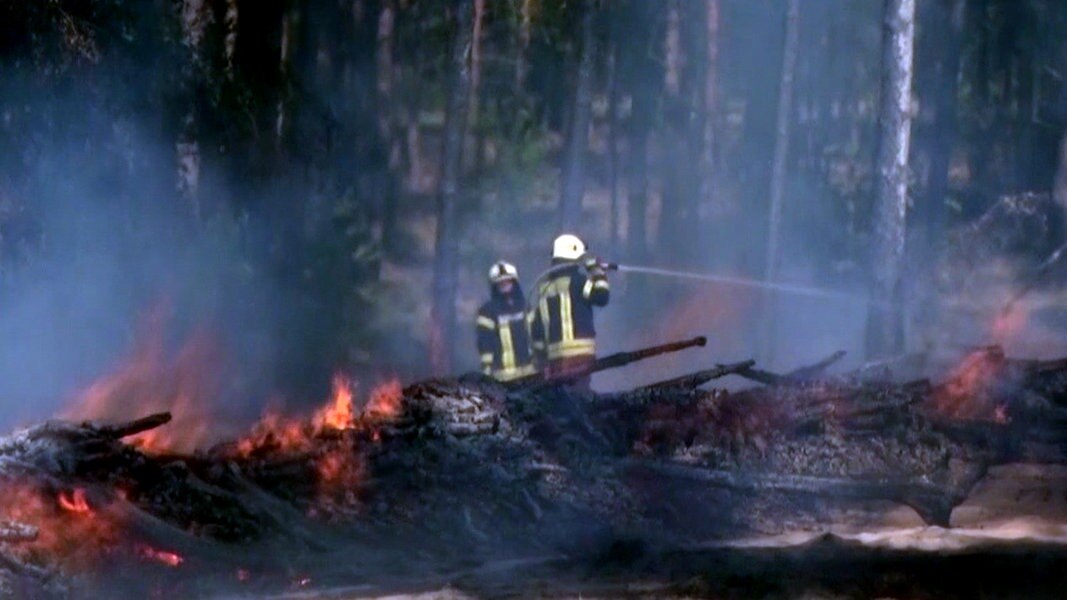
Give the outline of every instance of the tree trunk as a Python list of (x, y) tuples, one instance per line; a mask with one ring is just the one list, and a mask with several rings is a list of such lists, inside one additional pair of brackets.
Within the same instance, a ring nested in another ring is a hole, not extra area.
[(181, 95), (185, 113), (181, 114), (175, 150), (177, 158), (177, 187), (180, 197), (195, 221), (200, 221), (202, 215), (199, 190), (201, 167), (201, 153), (199, 135), (198, 89), (201, 84), (201, 75), (204, 71), (203, 50), (206, 33), (211, 14), (205, 0), (184, 0), (181, 5), (180, 19), (183, 42), (188, 53), (182, 67)]
[[(777, 282), (780, 262), (781, 225), (789, 144), (793, 97), (799, 38), (799, 0), (789, 0), (787, 10), (780, 82), (779, 86), (774, 153), (770, 186), (767, 245), (765, 259), (764, 280), (769, 283)], [(762, 323), (763, 358), (769, 365), (772, 361), (776, 329), (775, 320), (776, 298), (773, 291), (768, 290), (764, 295), (764, 316)]]
[(661, 146), (659, 165), (662, 193), (656, 244), (659, 256), (667, 258), (672, 263), (676, 262), (684, 244), (678, 242), (685, 239), (680, 235), (680, 224), (686, 220), (684, 183), (686, 118), (688, 114), (682, 95), (683, 64), (686, 60), (683, 54), (681, 0), (670, 0), (663, 5), (666, 11), (666, 27), (663, 39), (663, 51), (664, 61), (662, 102), (663, 126), (660, 131)]
[(581, 45), (579, 49), (577, 77), (573, 99), (567, 145), (563, 163), (560, 209), (560, 231), (576, 231), (581, 221), (582, 200), (584, 193), (585, 158), (591, 115), (591, 101), (593, 82), (593, 63), (596, 52), (596, 41), (594, 29), (594, 22), (597, 12), (594, 0), (582, 0), (579, 6), (581, 22)]
[(915, 0), (886, 0), (883, 46), (883, 77), (880, 116), (880, 135), (877, 158), (877, 178), (874, 232), (875, 241), (873, 270), (874, 280), (873, 297), (879, 301), (869, 305), (866, 342), (868, 359), (895, 355), (903, 351), (903, 318), (899, 308), (901, 275), (905, 248), (908, 171), (911, 117), (910, 113), (913, 57)]
[(715, 183), (716, 162), (715, 157), (718, 84), (718, 61), (719, 39), (720, 0), (705, 0), (705, 57), (703, 81), (703, 126), (700, 157), (698, 162), (699, 166), (699, 189), (698, 198), (700, 202), (709, 203), (714, 202), (712, 189)]
[(232, 80), (234, 76), (234, 62), (236, 54), (237, 39), (239, 24), (239, 13), (238, 0), (226, 0), (224, 45), (225, 71), (227, 79)]
[(957, 94), (963, 42), (963, 29), (967, 0), (939, 0), (935, 22), (924, 28), (924, 52), (918, 55), (932, 61), (929, 78), (917, 79), (916, 87), (925, 83), (930, 87), (926, 90), (917, 89), (921, 105), (930, 109), (924, 133), (929, 168), (923, 209), (926, 247), (931, 249), (942, 236), (946, 225), (946, 201), (948, 193), (950, 160), (957, 130)]
[(708, 5), (704, 2), (688, 2), (676, 0), (667, 5), (667, 30), (665, 38), (666, 71), (664, 80), (663, 111), (664, 118), (662, 160), (663, 198), (658, 239), (661, 255), (671, 257), (675, 263), (694, 264), (703, 257), (702, 246), (699, 242), (701, 187), (703, 176), (699, 162), (705, 154), (705, 124), (711, 120), (707, 109)]
[(1060, 210), (1064, 218), (1064, 222), (1067, 222), (1067, 131), (1065, 131), (1059, 144), (1058, 159), (1052, 189), (1052, 196)]
[(619, 222), (618, 166), (618, 55), (619, 51), (615, 28), (615, 21), (613, 17), (612, 26), (610, 48), (608, 55), (608, 152), (610, 187), (610, 223), (609, 248), (611, 256), (617, 256), (619, 249), (618, 244)]
[(615, 33), (619, 51), (619, 79), (625, 93), (629, 94), (632, 104), (626, 132), (628, 154), (626, 158), (628, 175), (626, 188), (627, 198), (627, 259), (638, 262), (645, 260), (648, 254), (647, 231), (647, 215), (648, 183), (647, 167), (649, 139), (656, 99), (664, 79), (659, 76), (660, 68), (647, 49), (651, 45), (654, 28), (649, 25), (655, 21), (659, 8), (656, 4), (644, 2), (634, 4), (617, 4), (613, 6), (626, 8), (617, 13), (619, 26)]
[(444, 375), (453, 369), (452, 349), (455, 335), (455, 299), (457, 283), (459, 230), (457, 219), (457, 207), (466, 116), (466, 105), (469, 93), (470, 75), (467, 52), (471, 39), (472, 0), (453, 0), (453, 33), (449, 56), (450, 79), (442, 146), (440, 179), (436, 207), (437, 222), (436, 226), (433, 289), (433, 302), (429, 342), (431, 367), (436, 375)]
[(514, 92), (515, 96), (521, 98), (525, 90), (527, 73), (529, 68), (527, 54), (531, 39), (533, 13), (535, 0), (520, 0), (520, 21), (518, 31)]
[(381, 244), (384, 251), (390, 253), (396, 249), (395, 242), (397, 235), (397, 208), (399, 192), (398, 178), (400, 174), (404, 143), (402, 138), (398, 133), (394, 92), (394, 34), (396, 23), (397, 11), (394, 0), (383, 0), (377, 26), (376, 65), (378, 129), (383, 144), (387, 153), (387, 166), (383, 175), (385, 179), (385, 195), (382, 209), (381, 230)]
[(463, 173), (478, 173), (481, 169), (482, 149), (482, 137), (478, 127), (480, 96), (480, 87), (482, 67), (482, 49), (484, 22), (486, 7), (485, 0), (474, 0), (471, 41), (469, 54), (470, 70), (470, 84), (468, 89), (466, 128), (464, 134)]

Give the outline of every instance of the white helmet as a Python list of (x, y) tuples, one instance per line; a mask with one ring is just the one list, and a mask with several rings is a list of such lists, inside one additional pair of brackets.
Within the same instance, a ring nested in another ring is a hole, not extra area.
[(507, 280), (518, 280), (518, 273), (516, 267), (510, 263), (501, 260), (493, 264), (489, 270), (488, 276), (490, 283), (498, 283)]
[(580, 259), (586, 252), (586, 245), (581, 239), (572, 234), (562, 234), (555, 239), (553, 244), (552, 259), (576, 260)]

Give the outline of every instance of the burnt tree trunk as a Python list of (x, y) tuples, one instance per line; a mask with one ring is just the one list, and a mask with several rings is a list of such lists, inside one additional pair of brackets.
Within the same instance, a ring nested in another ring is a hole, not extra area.
[[(783, 48), (781, 74), (778, 93), (774, 155), (772, 165), (768, 217), (768, 230), (764, 272), (764, 280), (772, 284), (778, 279), (782, 212), (783, 206), (790, 134), (791, 116), (799, 37), (799, 0), (789, 0), (785, 25), (785, 42)], [(773, 290), (764, 294), (764, 310), (762, 339), (764, 360), (770, 364), (773, 352), (775, 328), (774, 317), (776, 305)]]
[(560, 208), (560, 227), (562, 231), (575, 231), (581, 221), (582, 199), (584, 193), (585, 159), (591, 115), (591, 101), (593, 82), (593, 63), (596, 52), (596, 38), (594, 34), (594, 23), (597, 12), (595, 0), (583, 0), (579, 5), (581, 24), (581, 43), (578, 53), (578, 65), (562, 173), (562, 182)]
[(877, 158), (876, 204), (874, 218), (873, 297), (879, 300), (868, 307), (866, 350), (869, 358), (896, 355), (903, 350), (903, 318), (899, 309), (900, 285), (905, 247), (908, 176), (908, 157), (911, 121), (910, 110), (911, 99), (915, 0), (886, 0), (883, 45), (883, 77), (880, 116), (880, 135)]
[(458, 270), (458, 254), (459, 228), (457, 213), (462, 155), (470, 77), (467, 51), (471, 40), (472, 0), (455, 0), (452, 4), (453, 36), (449, 56), (450, 79), (443, 136), (440, 179), (436, 205), (436, 218), (435, 251), (430, 339), (431, 367), (437, 375), (451, 371), (453, 364), (452, 349), (456, 324), (455, 304)]

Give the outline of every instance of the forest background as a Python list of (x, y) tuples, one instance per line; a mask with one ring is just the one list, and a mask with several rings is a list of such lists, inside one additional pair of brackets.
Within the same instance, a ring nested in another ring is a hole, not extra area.
[[(804, 285), (847, 294), (845, 299), (763, 294), (751, 288), (617, 274), (611, 306), (599, 317), (603, 353), (707, 333), (712, 348), (597, 380), (602, 390), (690, 367), (756, 356), (771, 368), (785, 368), (845, 348), (854, 364), (870, 354), (868, 299), (887, 292), (871, 275), (884, 266), (879, 244), (888, 226), (879, 188), (879, 148), (884, 146), (886, 41), (907, 31), (915, 43), (909, 76), (906, 250), (891, 300), (927, 297), (951, 233), (976, 222), (1004, 200), (1037, 198), (1047, 225), (1014, 252), (1033, 265), (1059, 243), (1067, 197), (1066, 4), (1050, 0), (918, 0), (911, 24), (888, 18), (903, 0), (144, 0), (2, 0), (0, 9), (0, 374), (5, 424), (44, 416), (138, 345), (148, 321), (165, 322), (164, 352), (177, 354), (189, 338), (210, 338), (217, 351), (202, 362), (223, 373), (221, 393), (234, 413), (256, 413), (267, 399), (323, 398), (332, 370), (343, 369), (369, 381), (382, 377), (412, 378), (474, 369), (473, 313), (487, 294), (485, 271), (499, 257), (516, 263), (528, 287), (547, 264), (551, 238), (572, 229), (608, 260)], [(899, 347), (873, 349), (896, 352), (930, 343), (920, 314), (910, 311)]]

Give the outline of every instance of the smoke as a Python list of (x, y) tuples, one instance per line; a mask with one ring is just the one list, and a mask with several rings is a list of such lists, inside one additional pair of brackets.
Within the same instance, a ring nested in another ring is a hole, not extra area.
[[(5, 91), (3, 134), (12, 145), (3, 160), (4, 176), (0, 181), (3, 210), (3, 265), (0, 286), (0, 428), (56, 415), (87, 383), (116, 368), (118, 360), (136, 349), (137, 325), (143, 315), (159, 306), (171, 307), (165, 324), (167, 352), (176, 352), (195, 328), (208, 327), (220, 344), (220, 351), (240, 366), (228, 374), (219, 402), (237, 414), (279, 383), (271, 376), (278, 357), (277, 328), (287, 311), (265, 265), (245, 247), (260, 225), (239, 215), (195, 226), (175, 193), (177, 165), (173, 147), (158, 130), (158, 116), (137, 108), (137, 89), (110, 86), (104, 95), (87, 78), (58, 89), (10, 68)], [(201, 191), (205, 197), (235, 195), (240, 191), (207, 182)], [(103, 79), (117, 74), (101, 69), (88, 71)]]

